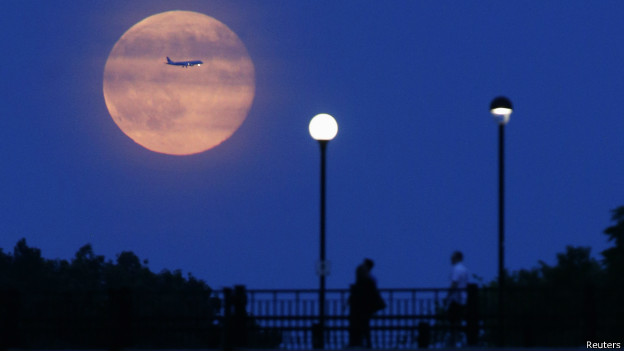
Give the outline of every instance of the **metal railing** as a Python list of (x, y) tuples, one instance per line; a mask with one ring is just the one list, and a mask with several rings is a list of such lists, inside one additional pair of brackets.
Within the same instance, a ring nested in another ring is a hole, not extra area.
[[(235, 335), (232, 342), (236, 344), (237, 340), (243, 340), (249, 345), (257, 345), (287, 349), (311, 349), (315, 347), (315, 338), (321, 337), (315, 330), (315, 325), (318, 321), (318, 290), (246, 290), (239, 287), (225, 294), (232, 294), (231, 303), (221, 290), (217, 295), (226, 302), (220, 314), (225, 318), (234, 318), (238, 312), (239, 318), (247, 318), (254, 321), (252, 329), (243, 331), (247, 336)], [(425, 288), (421, 289), (381, 289), (380, 292), (387, 307), (375, 314), (371, 320), (371, 340), (373, 348), (412, 349), (419, 346), (446, 347), (449, 328), (446, 315), (445, 300), (449, 290), (445, 288)], [(326, 293), (325, 349), (341, 349), (348, 346), (349, 336), (349, 289), (329, 289)], [(263, 331), (262, 337), (274, 335), (273, 343), (260, 343), (254, 339), (255, 332)], [(467, 344), (466, 336), (462, 336), (462, 344)], [(228, 314), (224, 310), (228, 309), (229, 304), (233, 309)]]

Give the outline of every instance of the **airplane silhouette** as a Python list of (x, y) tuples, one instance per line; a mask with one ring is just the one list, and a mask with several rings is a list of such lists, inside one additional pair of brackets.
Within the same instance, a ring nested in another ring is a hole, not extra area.
[(169, 57), (165, 57), (167, 58), (167, 60), (166, 64), (170, 65), (179, 66), (187, 68), (193, 66), (199, 66), (204, 63), (203, 62), (199, 60), (193, 61), (178, 61), (180, 62), (172, 61)]

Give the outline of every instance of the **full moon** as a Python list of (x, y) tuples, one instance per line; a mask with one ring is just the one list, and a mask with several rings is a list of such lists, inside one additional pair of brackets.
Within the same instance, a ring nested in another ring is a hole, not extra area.
[[(186, 155), (199, 153), (217, 146), (230, 137), (244, 121), (250, 109), (255, 92), (254, 67), (245, 47), (237, 35), (224, 24), (209, 16), (189, 11), (169, 11), (145, 18), (127, 30), (115, 44), (106, 61), (103, 78), (103, 93), (108, 110), (115, 123), (125, 134), (141, 146), (156, 152), (174, 155)], [(166, 64), (168, 56), (174, 61), (203, 61), (202, 65), (187, 67)]]

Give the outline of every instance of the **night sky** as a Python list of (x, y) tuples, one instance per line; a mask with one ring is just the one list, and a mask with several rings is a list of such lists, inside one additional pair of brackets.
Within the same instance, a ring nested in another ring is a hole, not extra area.
[[(0, 195), (0, 248), (9, 253), (21, 237), (48, 258), (70, 259), (81, 246), (91, 242), (96, 253), (113, 260), (121, 251), (134, 251), (154, 271), (182, 269), (217, 289), (241, 283), (251, 288), (318, 288), (315, 266), (319, 256), (319, 146), (308, 134), (308, 122), (317, 113), (329, 113), (337, 119), (340, 131), (327, 149), (327, 254), (332, 266), (328, 288), (347, 288), (354, 278), (354, 269), (366, 256), (376, 260), (375, 274), (381, 288), (448, 286), (451, 251), (464, 250), (467, 268), (486, 282), (496, 278), (498, 225), (498, 128), (488, 109), (495, 96), (508, 95), (515, 107), (506, 131), (506, 266), (513, 270), (535, 267), (540, 259), (552, 265), (567, 245), (590, 246), (594, 257), (610, 245), (602, 231), (611, 224), (609, 211), (624, 204), (624, 115), (621, 108), (624, 89), (624, 2), (618, 1), (211, 1), (73, 1), (69, 2), (7, 1), (0, 4), (0, 90)], [(223, 22), (240, 37), (255, 65), (255, 98), (246, 120), (230, 139), (210, 150), (192, 156), (173, 156), (152, 152), (133, 142), (113, 122), (102, 95), (103, 71), (109, 52), (127, 29), (148, 16), (171, 10), (197, 11)]]

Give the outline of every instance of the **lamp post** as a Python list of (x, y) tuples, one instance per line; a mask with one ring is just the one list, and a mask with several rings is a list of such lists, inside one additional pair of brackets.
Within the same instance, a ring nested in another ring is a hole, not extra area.
[(336, 120), (331, 115), (325, 114), (318, 114), (312, 118), (309, 124), (309, 130), (311, 137), (319, 142), (321, 154), (320, 177), (320, 260), (317, 268), (320, 278), (319, 301), (319, 348), (324, 349), (325, 313), (325, 279), (328, 272), (328, 265), (326, 261), (325, 242), (325, 192), (326, 154), (327, 144), (337, 135), (338, 127)]
[(499, 335), (499, 345), (504, 347), (504, 297), (503, 293), (504, 287), (504, 200), (504, 127), (509, 122), (511, 114), (513, 110), (511, 102), (509, 99), (503, 96), (499, 96), (492, 101), (490, 106), (490, 110), (499, 126), (499, 217), (499, 230), (498, 259), (498, 313)]

